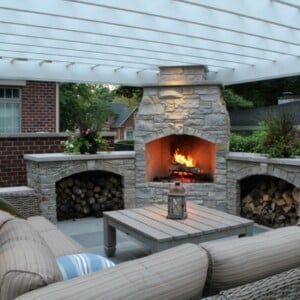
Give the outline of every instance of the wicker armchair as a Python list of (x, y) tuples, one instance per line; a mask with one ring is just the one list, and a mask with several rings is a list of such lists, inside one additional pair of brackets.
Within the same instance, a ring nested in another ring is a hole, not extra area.
[(205, 298), (202, 300), (252, 300), (273, 300), (278, 299), (283, 300), (295, 300), (300, 299), (300, 268), (295, 268), (251, 283), (250, 283), (234, 288), (222, 291), (217, 295)]

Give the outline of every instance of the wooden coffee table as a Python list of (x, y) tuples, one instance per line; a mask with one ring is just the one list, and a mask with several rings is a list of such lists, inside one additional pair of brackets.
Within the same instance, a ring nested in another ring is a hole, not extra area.
[(141, 208), (126, 209), (122, 210), (105, 212), (103, 213), (104, 231), (104, 246), (106, 255), (110, 257), (115, 255), (116, 248), (116, 229), (128, 234), (146, 245), (153, 253), (188, 242), (193, 243), (200, 243), (206, 241), (237, 235), (238, 236), (249, 236), (253, 234), (253, 221), (236, 216), (189, 202), (187, 202), (187, 209), (188, 217), (184, 220), (177, 220), (167, 219), (167, 205), (154, 205)]

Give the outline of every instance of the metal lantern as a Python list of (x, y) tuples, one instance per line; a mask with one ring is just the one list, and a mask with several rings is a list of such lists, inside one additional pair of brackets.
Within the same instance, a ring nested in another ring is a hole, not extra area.
[(184, 188), (181, 184), (180, 182), (175, 182), (170, 188), (168, 195), (168, 214), (167, 218), (172, 219), (184, 219), (187, 217), (186, 206), (186, 201), (185, 197), (186, 193)]

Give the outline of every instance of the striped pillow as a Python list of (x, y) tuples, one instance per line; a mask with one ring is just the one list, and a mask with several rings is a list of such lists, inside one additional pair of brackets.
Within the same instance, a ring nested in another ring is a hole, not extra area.
[(99, 255), (94, 254), (90, 253), (83, 253), (79, 254), (75, 254), (60, 256), (56, 258), (57, 263), (60, 270), (63, 276), (64, 280), (66, 280), (90, 273), (95, 272), (114, 266), (113, 262)]

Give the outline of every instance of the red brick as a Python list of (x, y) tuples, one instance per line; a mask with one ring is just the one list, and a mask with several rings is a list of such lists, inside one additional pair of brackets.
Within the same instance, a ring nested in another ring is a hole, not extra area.
[[(62, 152), (62, 148), (61, 141), (66, 139), (62, 137), (50, 138), (37, 137), (35, 138), (0, 138), (0, 187), (12, 186), (17, 185), (27, 185), (26, 170), (26, 163), (23, 158), (24, 154), (41, 153), (49, 153)], [(2, 147), (3, 144), (7, 144), (8, 142), (14, 145), (13, 147)], [(50, 140), (51, 142), (51, 147), (48, 146)]]

